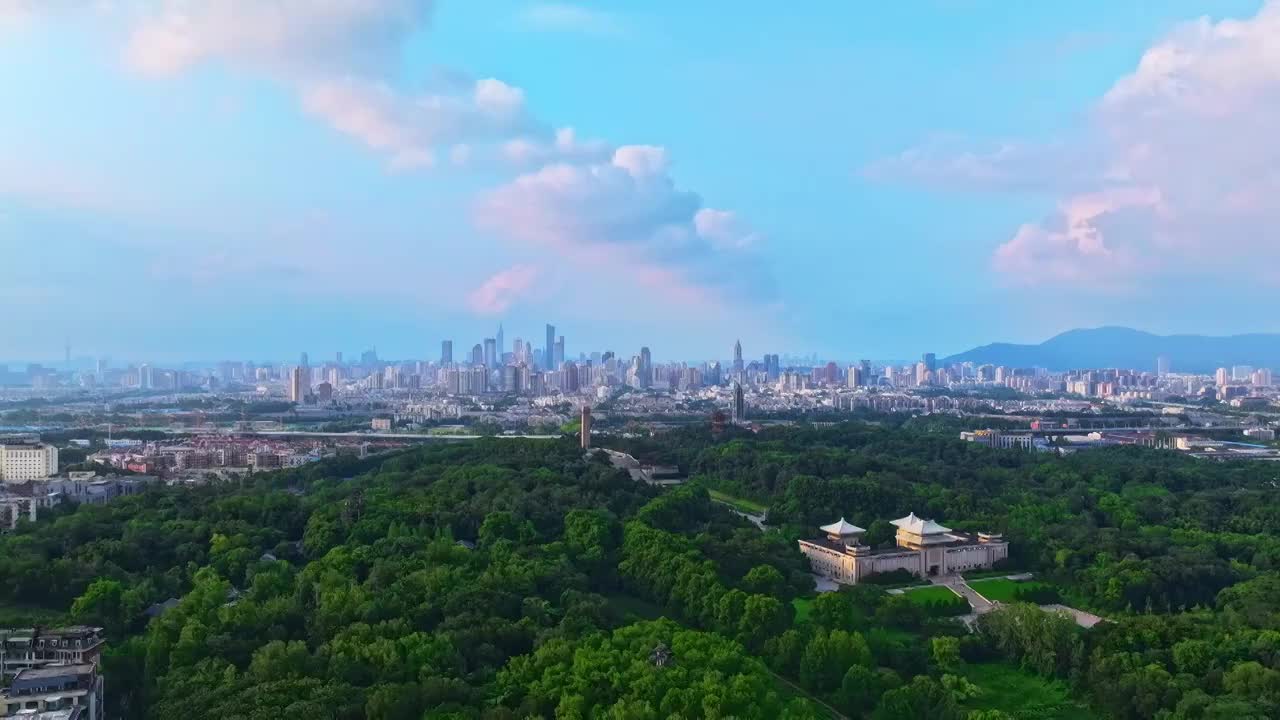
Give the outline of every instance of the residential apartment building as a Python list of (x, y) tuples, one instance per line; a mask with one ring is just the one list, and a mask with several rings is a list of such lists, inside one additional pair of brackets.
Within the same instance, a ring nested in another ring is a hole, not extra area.
[(101, 627), (74, 626), (60, 629), (29, 628), (25, 629), (0, 629), (0, 718), (16, 717), (31, 720), (104, 720), (104, 683), (99, 671), (101, 654), (104, 646)]
[(0, 445), (0, 481), (9, 484), (14, 484), (46, 478), (58, 473), (58, 451), (56, 447), (41, 444), (37, 441), (24, 440)]
[(34, 720), (100, 720), (104, 718), (104, 683), (96, 664), (55, 665), (20, 670), (0, 693), (0, 717), (13, 717)]

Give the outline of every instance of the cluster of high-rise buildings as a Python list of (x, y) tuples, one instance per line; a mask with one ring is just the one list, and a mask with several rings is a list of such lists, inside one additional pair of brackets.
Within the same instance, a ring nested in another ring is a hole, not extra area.
[[(730, 361), (656, 362), (648, 345), (631, 354), (602, 351), (568, 353), (565, 336), (550, 322), (533, 338), (514, 337), (509, 343), (501, 323), (492, 335), (456, 349), (454, 339), (442, 340), (438, 358), (390, 361), (380, 358), (375, 347), (349, 359), (338, 351), (331, 360), (314, 362), (303, 352), (296, 363), (255, 363), (248, 361), (223, 361), (202, 370), (162, 368), (146, 364), (113, 369), (104, 357), (91, 372), (50, 374), (35, 366), (28, 377), (65, 383), (68, 377), (79, 378), (82, 384), (179, 393), (191, 390), (223, 391), (320, 408), (375, 405), (389, 398), (388, 413), (398, 414), (403, 403), (420, 403), (425, 396), (471, 398), (500, 394), (546, 399), (566, 395), (602, 398), (625, 389), (683, 394), (741, 385), (749, 396), (761, 392), (794, 397), (829, 389), (841, 396), (831, 401), (834, 406), (869, 407), (905, 400), (867, 401), (843, 396), (848, 392), (930, 394), (988, 388), (1006, 388), (1020, 393), (1139, 401), (1181, 396), (1250, 405), (1272, 396), (1272, 370), (1247, 366), (1223, 367), (1213, 376), (1174, 373), (1171, 357), (1156, 357), (1154, 372), (1112, 368), (1096, 368), (1054, 372), (1043, 368), (940, 362), (934, 353), (925, 352), (913, 363), (836, 362), (766, 353), (749, 360), (740, 341), (731, 345)], [(440, 407), (442, 418), (458, 412), (458, 408)]]

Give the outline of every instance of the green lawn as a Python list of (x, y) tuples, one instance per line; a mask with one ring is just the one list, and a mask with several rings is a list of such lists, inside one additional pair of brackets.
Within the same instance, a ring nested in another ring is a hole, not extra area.
[(949, 588), (938, 586), (929, 586), (916, 589), (909, 589), (904, 594), (908, 599), (917, 604), (925, 605), (933, 603), (946, 603), (953, 602), (960, 597)]
[(813, 599), (809, 598), (795, 598), (792, 602), (795, 612), (795, 623), (801, 623), (807, 621), (812, 609)]
[(1036, 581), (1013, 581), (1004, 579), (977, 580), (969, 584), (974, 590), (992, 602), (1015, 602), (1017, 590), (1024, 589), (1029, 590), (1043, 587), (1047, 584)]
[(1059, 680), (1049, 680), (1005, 663), (986, 663), (966, 666), (963, 674), (983, 691), (978, 696), (964, 703), (967, 710), (1001, 710), (1018, 720), (1095, 720), (1096, 716), (1083, 704), (1073, 699), (1066, 684)]
[(767, 509), (765, 506), (753, 501), (724, 493), (717, 490), (709, 489), (708, 491), (712, 499), (727, 504), (741, 512), (756, 515), (761, 515), (765, 513)]

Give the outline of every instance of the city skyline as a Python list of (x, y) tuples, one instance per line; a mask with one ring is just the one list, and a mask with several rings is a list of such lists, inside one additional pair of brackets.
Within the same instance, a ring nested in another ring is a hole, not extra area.
[(829, 2), (786, 14), (766, 5), (721, 9), (710, 5), (419, 0), (227, 2), (45, 3), (22, 0), (0, 5), (0, 98), (23, 112), (0, 115), (0, 244), (8, 261), (0, 304), (25, 310), (10, 315), (0, 361), (49, 361), (88, 353), (126, 358), (292, 357), (300, 347), (356, 350), (376, 344), (391, 356), (431, 357), (441, 339), (453, 338), (462, 357), (501, 321), (528, 340), (551, 316), (577, 346), (632, 352), (640, 340), (662, 358), (726, 357), (724, 347), (740, 337), (749, 357), (788, 349), (830, 357), (910, 358), (927, 348), (941, 357), (994, 341), (1037, 342), (1069, 328), (1124, 324), (1159, 333), (1232, 334), (1280, 329), (1260, 311), (1277, 287), (1276, 181), (1258, 161), (1278, 151), (1270, 127), (1280, 122), (1269, 39), (1280, 33), (1280, 0), (1249, 0), (1035, 4), (927, 2), (871, 7)]

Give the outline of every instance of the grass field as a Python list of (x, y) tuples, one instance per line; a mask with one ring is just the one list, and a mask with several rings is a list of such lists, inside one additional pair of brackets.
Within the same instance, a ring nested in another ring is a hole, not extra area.
[(812, 609), (813, 600), (809, 598), (795, 598), (792, 602), (795, 612), (795, 623), (805, 622), (808, 618)]
[(956, 593), (946, 587), (936, 586), (931, 586), (908, 590), (903, 594), (914, 603), (924, 605), (934, 603), (945, 603), (954, 602), (958, 597)]
[(712, 499), (727, 504), (741, 512), (755, 515), (761, 515), (765, 513), (767, 509), (765, 506), (750, 500), (734, 496), (715, 490), (709, 489), (708, 491)]
[(1019, 589), (1029, 590), (1046, 586), (1045, 584), (1035, 581), (1013, 581), (1005, 579), (991, 579), (987, 580), (980, 580), (968, 583), (974, 590), (992, 602), (1016, 602), (1016, 594)]
[(1011, 665), (1000, 663), (986, 663), (967, 666), (963, 674), (983, 691), (978, 696), (964, 703), (967, 710), (1001, 710), (1018, 720), (1095, 720), (1096, 716), (1083, 704), (1073, 699), (1066, 684), (1062, 681), (1045, 679)]

